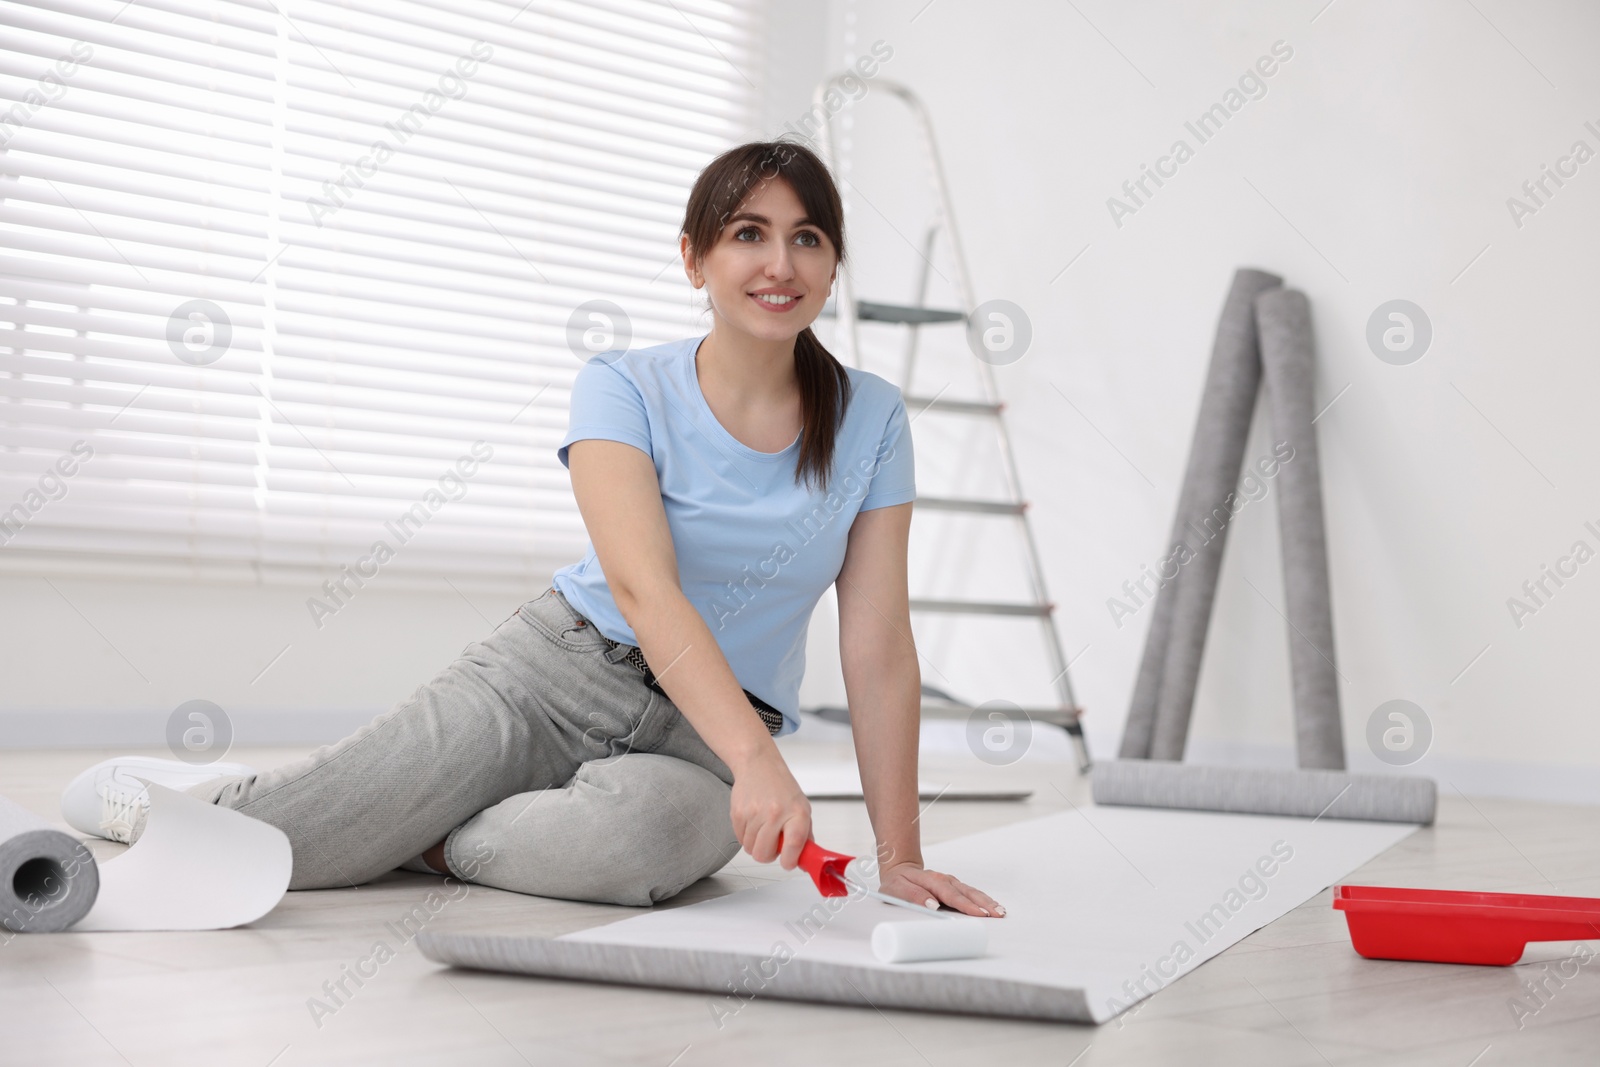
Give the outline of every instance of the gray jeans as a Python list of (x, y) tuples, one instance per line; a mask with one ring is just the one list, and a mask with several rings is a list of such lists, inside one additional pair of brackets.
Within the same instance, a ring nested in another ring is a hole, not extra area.
[(609, 649), (600, 633), (553, 588), (531, 601), (395, 708), (342, 740), (265, 774), (209, 780), (188, 790), (192, 796), (246, 813), (281, 829), (293, 845), (291, 890), (357, 886), (410, 860), (446, 836), (445, 857), (451, 872), (465, 881), (538, 896), (648, 906), (719, 870), (740, 850), (728, 814), (732, 774), (668, 698), (647, 686), (638, 670), (623, 660), (627, 646)]

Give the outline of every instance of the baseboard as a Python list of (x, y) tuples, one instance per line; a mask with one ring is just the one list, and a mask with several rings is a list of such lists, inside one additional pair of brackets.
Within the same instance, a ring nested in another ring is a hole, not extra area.
[[(1431, 752), (1409, 767), (1388, 766), (1363, 749), (1348, 753), (1350, 771), (1373, 774), (1413, 774), (1434, 778), (1443, 797), (1458, 795), (1532, 800), (1551, 803), (1600, 805), (1600, 767), (1588, 765), (1533, 763), (1460, 757)], [(1245, 767), (1295, 767), (1294, 753), (1290, 744), (1269, 744), (1191, 739), (1186, 757), (1189, 762)], [(1036, 726), (1025, 761), (1072, 764), (1076, 758), (1067, 736), (1059, 729)], [(964, 721), (924, 721), (922, 728), (923, 751), (956, 752), (968, 748)], [(1103, 760), (1115, 759), (1121, 738), (1096, 729), (1085, 719), (1085, 730), (1092, 759)]]
[[(55, 748), (165, 748), (168, 712), (114, 711), (80, 711), (0, 711), (0, 747), (11, 749)], [(296, 710), (231, 711), (228, 717), (233, 730), (233, 745), (262, 746), (320, 744), (338, 740), (371, 721), (381, 711), (356, 709), (316, 711)]]
[[(1436, 779), (1443, 796), (1457, 794), (1600, 806), (1600, 767), (1477, 759), (1430, 753), (1411, 767), (1397, 768), (1383, 764), (1364, 750), (1350, 753), (1350, 770), (1363, 773), (1422, 774)], [(96, 711), (0, 711), (0, 749), (70, 748), (165, 748), (167, 713)], [(339, 740), (372, 720), (381, 710), (341, 709), (333, 710), (231, 711), (235, 746), (271, 746), (323, 744)], [(1247, 767), (1294, 767), (1292, 747), (1285, 745), (1193, 739), (1186, 758), (1191, 762)], [(1030, 762), (1073, 764), (1077, 758), (1067, 736), (1058, 728), (1037, 726), (1024, 759)], [(923, 723), (921, 743), (924, 752), (967, 751), (966, 723), (958, 720), (936, 720)], [(806, 715), (802, 740), (849, 741), (850, 727)], [(1089, 728), (1088, 739), (1093, 758), (1115, 759), (1116, 739)]]

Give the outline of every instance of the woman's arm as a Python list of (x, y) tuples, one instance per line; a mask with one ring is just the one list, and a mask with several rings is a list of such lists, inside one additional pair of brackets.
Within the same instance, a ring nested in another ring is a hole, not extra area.
[(866, 803), (878, 844), (881, 890), (919, 904), (937, 900), (968, 914), (1004, 916), (1004, 909), (988, 896), (950, 876), (923, 869), (918, 824), (917, 765), (921, 694), (920, 672), (910, 622), (907, 581), (907, 555), (912, 503), (860, 511), (851, 526), (845, 560), (836, 584), (840, 621), (840, 652), (856, 752)]
[(569, 445), (568, 462), (576, 500), (612, 596), (663, 690), (735, 776), (730, 813), (739, 843), (760, 863), (779, 858), (783, 869), (793, 869), (811, 832), (809, 804), (704, 621), (680, 589), (675, 551), (651, 457), (632, 445), (601, 439), (584, 439)]

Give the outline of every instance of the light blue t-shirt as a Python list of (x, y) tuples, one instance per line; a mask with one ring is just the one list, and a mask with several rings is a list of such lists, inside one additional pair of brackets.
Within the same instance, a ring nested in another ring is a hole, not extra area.
[[(735, 439), (717, 420), (700, 389), (694, 362), (703, 335), (650, 347), (597, 355), (579, 371), (573, 384), (569, 428), (556, 453), (565, 467), (572, 442), (595, 437), (634, 445), (653, 459), (677, 560), (681, 590), (703, 617), (741, 686), (784, 713), (784, 735), (798, 728), (798, 696), (805, 665), (806, 631), (814, 606), (843, 566), (849, 529), (858, 512), (915, 500), (912, 440), (900, 388), (876, 374), (846, 367), (853, 389), (836, 441), (833, 471), (826, 494), (795, 480), (800, 438), (778, 453), (757, 452)], [(552, 584), (606, 636), (629, 645), (639, 642), (616, 605), (592, 546), (583, 560), (556, 571)]]

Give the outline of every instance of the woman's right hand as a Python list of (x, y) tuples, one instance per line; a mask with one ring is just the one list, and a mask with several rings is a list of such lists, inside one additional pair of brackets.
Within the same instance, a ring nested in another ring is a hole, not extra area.
[(736, 769), (730, 811), (734, 832), (741, 845), (757, 862), (768, 863), (777, 858), (783, 870), (792, 870), (797, 866), (800, 853), (811, 836), (811, 806), (775, 745), (769, 745), (746, 764)]

